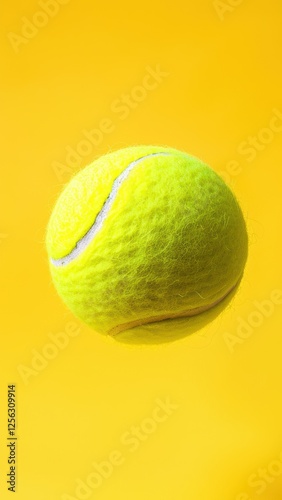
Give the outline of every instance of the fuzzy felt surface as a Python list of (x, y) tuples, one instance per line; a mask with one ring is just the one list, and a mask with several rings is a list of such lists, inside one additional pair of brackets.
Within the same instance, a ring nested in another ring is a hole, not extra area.
[[(154, 323), (177, 316), (193, 314), (193, 310), (203, 311), (226, 296), (241, 278), (247, 257), (248, 238), (243, 215), (234, 195), (220, 177), (209, 167), (199, 160), (177, 150), (154, 146), (141, 146), (128, 148), (103, 156), (81, 171), (69, 182), (56, 203), (48, 225), (47, 234), (47, 247), (52, 277), (59, 294), (75, 315), (101, 333), (114, 335), (138, 325), (148, 324), (148, 318), (154, 318)], [(65, 265), (55, 265), (54, 261), (63, 259), (72, 252), (94, 224), (110, 196), (116, 180), (132, 162), (137, 162), (121, 183), (99, 230), (76, 257)]]

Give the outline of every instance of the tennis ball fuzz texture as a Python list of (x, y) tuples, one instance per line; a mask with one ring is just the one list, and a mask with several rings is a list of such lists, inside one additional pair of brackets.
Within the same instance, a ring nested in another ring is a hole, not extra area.
[(172, 319), (169, 330), (173, 330), (173, 319), (198, 315), (217, 305), (236, 287), (242, 276), (247, 257), (248, 241), (245, 222), (239, 205), (230, 189), (214, 171), (200, 160), (175, 149), (152, 146), (134, 146), (104, 155), (74, 176), (63, 191), (55, 206), (47, 228), (47, 247), (52, 277), (59, 294), (74, 314), (98, 332), (111, 336), (117, 336), (134, 328), (155, 323), (165, 324)]

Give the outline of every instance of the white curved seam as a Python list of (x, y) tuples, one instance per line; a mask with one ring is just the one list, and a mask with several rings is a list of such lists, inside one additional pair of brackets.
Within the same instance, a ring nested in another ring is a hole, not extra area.
[(144, 159), (153, 156), (164, 155), (168, 155), (173, 154), (168, 152), (160, 152), (158, 153), (152, 153), (136, 160), (130, 163), (126, 168), (115, 180), (113, 184), (112, 189), (101, 210), (98, 214), (93, 224), (83, 237), (78, 241), (72, 251), (67, 255), (61, 258), (57, 259), (50, 258), (50, 260), (53, 265), (57, 267), (65, 266), (82, 254), (87, 247), (93, 240), (96, 235), (101, 229), (106, 218), (118, 194), (118, 192), (121, 186), (135, 166), (139, 163)]

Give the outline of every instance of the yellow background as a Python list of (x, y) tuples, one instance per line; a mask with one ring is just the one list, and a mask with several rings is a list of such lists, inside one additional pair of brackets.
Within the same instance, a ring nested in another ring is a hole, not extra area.
[[(1, 25), (2, 91), (1, 115), (2, 121), (0, 247), (1, 285), (0, 498), (12, 498), (6, 486), (7, 460), (7, 383), (16, 383), (18, 415), (17, 498), (24, 500), (74, 500), (78, 477), (84, 482), (94, 470), (92, 463), (107, 461), (114, 450), (120, 450), (124, 464), (115, 467), (101, 485), (87, 493), (84, 498), (151, 500), (278, 500), (282, 498), (281, 295), (276, 304), (264, 303), (278, 296), (277, 290), (282, 290), (281, 275), (281, 170), (282, 118), (274, 119), (277, 112), (282, 114), (281, 27), (281, 0), (228, 0), (216, 3), (211, 0), (160, 2), (100, 2), (72, 0), (58, 6), (53, 17), (40, 17), (41, 5), (33, 0), (18, 1), (2, 5)], [(53, 205), (64, 183), (78, 170), (100, 154), (126, 146), (144, 143), (166, 145), (182, 149), (203, 159), (224, 176), (238, 197), (247, 220), (250, 237), (250, 252), (245, 275), (239, 291), (229, 307), (211, 324), (194, 335), (174, 343), (156, 347), (132, 348), (106, 340), (77, 321), (60, 300), (51, 282), (44, 242), (46, 225)], [(120, 439), (135, 426), (146, 426), (159, 401), (168, 399), (176, 408), (133, 452)], [(35, 352), (45, 352), (52, 333), (64, 332), (73, 322), (78, 334), (38, 371), (32, 368)], [(104, 119), (111, 120), (111, 130), (73, 165), (67, 164), (67, 148), (80, 149), (84, 132), (99, 128)], [(149, 68), (163, 72), (154, 88), (145, 92), (140, 89)], [(23, 17), (45, 25), (19, 39), (26, 22)], [(134, 99), (122, 118), (115, 108), (125, 94)], [(239, 324), (250, 325), (243, 340)], [(254, 136), (258, 142), (246, 153)], [(257, 313), (263, 302), (266, 314)], [(34, 371), (24, 377), (23, 368)]]

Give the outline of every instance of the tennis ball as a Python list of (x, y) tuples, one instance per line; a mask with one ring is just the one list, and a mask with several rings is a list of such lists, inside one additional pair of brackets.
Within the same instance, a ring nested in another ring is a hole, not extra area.
[(248, 240), (245, 222), (239, 205), (230, 189), (214, 171), (200, 160), (175, 149), (152, 146), (136, 146), (113, 152), (101, 157), (75, 175), (64, 189), (55, 206), (47, 228), (47, 247), (52, 277), (59, 294), (74, 314), (97, 331), (120, 340), (128, 338), (136, 340), (141, 330), (142, 341), (150, 341), (148, 327), (152, 326), (152, 331), (158, 330), (158, 342), (168, 338), (173, 341), (174, 324), (190, 320), (196, 316), (203, 316), (231, 296), (242, 277), (247, 255)]

